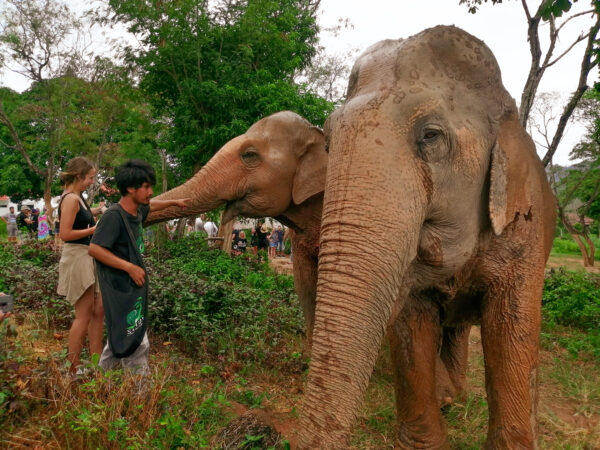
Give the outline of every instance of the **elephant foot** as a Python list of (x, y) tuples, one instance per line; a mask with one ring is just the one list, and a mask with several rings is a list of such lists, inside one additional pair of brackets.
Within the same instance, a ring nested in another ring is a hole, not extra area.
[(503, 430), (489, 431), (484, 447), (484, 449), (489, 450), (511, 449), (520, 450), (532, 450), (536, 448), (535, 441), (532, 434), (528, 429), (521, 432), (515, 429), (508, 430)]
[(439, 432), (433, 432), (422, 429), (412, 428), (403, 423), (400, 427), (394, 446), (395, 449), (403, 449), (407, 450), (420, 449), (437, 450), (450, 448), (446, 438), (445, 432), (441, 432), (442, 428), (440, 428)]

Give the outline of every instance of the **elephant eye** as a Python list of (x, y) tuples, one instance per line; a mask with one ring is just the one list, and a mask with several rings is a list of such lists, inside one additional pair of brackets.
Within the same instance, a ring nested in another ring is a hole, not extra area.
[(439, 130), (430, 128), (423, 131), (421, 142), (426, 143), (430, 143), (434, 141), (441, 135), (441, 131)]
[(245, 164), (250, 166), (258, 164), (260, 162), (260, 158), (258, 153), (256, 149), (252, 147), (251, 147), (244, 149), (244, 150), (241, 155), (241, 159)]

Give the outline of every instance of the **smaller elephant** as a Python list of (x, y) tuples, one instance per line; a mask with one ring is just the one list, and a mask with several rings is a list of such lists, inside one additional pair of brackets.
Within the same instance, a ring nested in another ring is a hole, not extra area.
[(283, 111), (264, 118), (250, 127), (246, 133), (233, 139), (224, 145), (203, 168), (184, 184), (158, 196), (158, 200), (187, 197), (191, 198), (187, 209), (171, 208), (150, 214), (145, 224), (149, 224), (179, 217), (198, 215), (224, 204), (227, 205), (221, 222), (226, 223), (237, 216), (256, 217), (273, 217), (291, 229), (291, 240), (294, 257), (294, 272), (295, 288), (304, 314), (307, 337), (310, 344), (314, 322), (320, 225), (328, 154), (325, 148), (325, 139), (322, 131), (297, 114), (289, 111)]
[[(315, 312), (320, 226), (328, 156), (326, 149), (326, 138), (322, 131), (297, 114), (285, 110), (264, 118), (250, 127), (246, 133), (227, 142), (198, 173), (184, 184), (160, 195), (157, 200), (191, 197), (187, 210), (172, 208), (150, 213), (145, 225), (180, 217), (197, 215), (226, 203), (223, 224), (237, 216), (258, 217), (273, 217), (291, 229), (291, 240), (294, 257), (293, 272), (296, 292), (304, 314), (308, 350), (311, 346)], [(470, 327), (465, 327), (460, 334), (451, 332), (444, 336), (436, 371), (438, 401), (442, 406), (466, 391), (467, 344)]]

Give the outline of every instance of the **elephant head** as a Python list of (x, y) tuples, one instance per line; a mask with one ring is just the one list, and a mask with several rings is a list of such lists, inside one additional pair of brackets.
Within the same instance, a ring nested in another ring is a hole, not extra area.
[(250, 217), (276, 217), (316, 195), (323, 192), (327, 165), (327, 161), (323, 133), (303, 118), (293, 112), (285, 111), (276, 113), (261, 120), (250, 127), (246, 133), (233, 139), (224, 145), (203, 168), (184, 184), (156, 197), (160, 200), (180, 198), (191, 198), (187, 209), (170, 208), (150, 214), (145, 224), (149, 224), (178, 217), (198, 215), (226, 203), (226, 208), (222, 221), (227, 222), (238, 215)]
[[(345, 104), (332, 115), (325, 127), (329, 142), (329, 158), (321, 228), (316, 314), (311, 364), (303, 406), (298, 446), (302, 448), (344, 448), (367, 386), (386, 329), (403, 310), (407, 298), (433, 291), (440, 304), (426, 302), (441, 311), (434, 314), (441, 317), (461, 289), (481, 292), (481, 298), (490, 295), (485, 282), (473, 275), (481, 262), (482, 273), (494, 259), (485, 255), (510, 235), (509, 247), (518, 253), (535, 238), (535, 245), (535, 289), (541, 290), (538, 277), (543, 276), (543, 254), (547, 254), (552, 238), (552, 216), (551, 195), (532, 141), (519, 124), (515, 102), (504, 89), (498, 64), (490, 50), (479, 40), (456, 27), (439, 26), (404, 40), (386, 40), (373, 45), (359, 57), (351, 73)], [(414, 363), (410, 354), (398, 349), (400, 358), (405, 357), (408, 366)], [(535, 307), (530, 320), (535, 333)], [(499, 263), (513, 257), (501, 255)], [(395, 325), (402, 333), (403, 323)]]

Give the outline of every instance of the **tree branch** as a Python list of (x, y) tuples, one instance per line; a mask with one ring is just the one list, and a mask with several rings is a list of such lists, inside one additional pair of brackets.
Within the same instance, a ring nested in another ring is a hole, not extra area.
[(569, 101), (563, 110), (555, 133), (550, 147), (544, 156), (543, 161), (544, 166), (547, 166), (555, 153), (561, 140), (569, 120), (579, 101), (587, 89), (587, 79), (591, 70), (598, 64), (598, 61), (591, 61), (594, 54), (594, 47), (597, 35), (600, 29), (600, 14), (596, 14), (596, 21), (588, 34), (587, 46), (582, 60), (579, 81), (577, 88)]
[(585, 34), (587, 35), (580, 35), (564, 52), (551, 62), (548, 63), (543, 65), (541, 69), (545, 69), (553, 65), (557, 62), (569, 52), (575, 45), (589, 37), (589, 33)]

